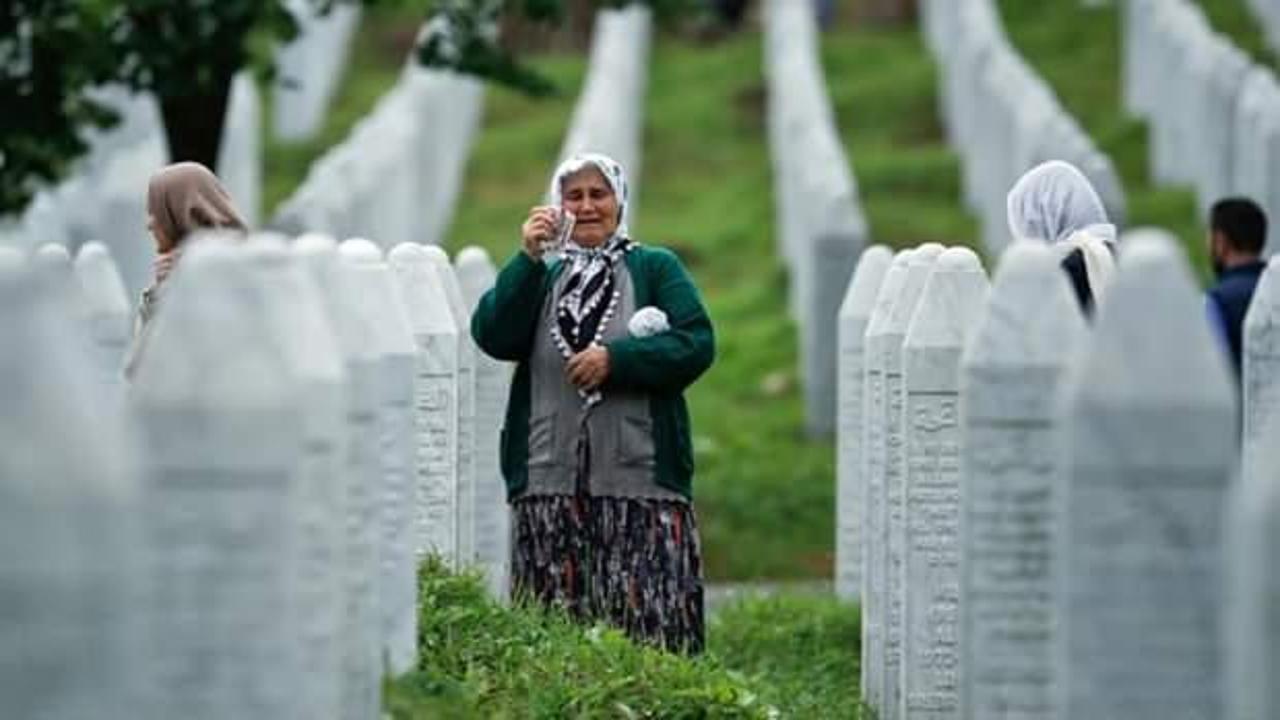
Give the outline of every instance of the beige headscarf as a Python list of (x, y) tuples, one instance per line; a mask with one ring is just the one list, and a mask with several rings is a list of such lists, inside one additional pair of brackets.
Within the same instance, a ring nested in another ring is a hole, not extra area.
[(158, 232), (157, 242), (161, 242), (153, 266), (153, 283), (143, 292), (135, 323), (135, 340), (126, 360), (125, 374), (131, 377), (146, 341), (147, 328), (157, 309), (161, 288), (177, 263), (184, 240), (193, 233), (200, 230), (223, 229), (243, 234), (248, 232), (247, 226), (235, 208), (230, 195), (217, 177), (207, 167), (195, 162), (181, 162), (162, 168), (151, 177), (148, 188), (147, 209)]
[(234, 207), (231, 197), (217, 177), (203, 165), (193, 162), (182, 162), (162, 168), (152, 176), (148, 189), (148, 210), (167, 246), (158, 248), (161, 254), (171, 251), (191, 232), (202, 229), (228, 229), (246, 233), (248, 227)]

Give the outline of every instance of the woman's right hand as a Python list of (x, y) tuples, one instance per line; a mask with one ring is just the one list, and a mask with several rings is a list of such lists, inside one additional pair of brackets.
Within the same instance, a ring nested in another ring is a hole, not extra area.
[(545, 244), (554, 237), (558, 217), (556, 209), (550, 206), (536, 206), (531, 209), (528, 217), (522, 227), (522, 249), (530, 257), (535, 260), (540, 260), (544, 252)]

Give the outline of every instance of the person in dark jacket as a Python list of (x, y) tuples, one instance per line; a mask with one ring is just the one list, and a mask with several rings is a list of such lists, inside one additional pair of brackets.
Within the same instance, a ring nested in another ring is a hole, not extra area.
[(1207, 292), (1206, 309), (1210, 322), (1231, 362), (1237, 378), (1240, 377), (1242, 361), (1242, 331), (1244, 320), (1258, 282), (1267, 265), (1262, 255), (1266, 244), (1268, 221), (1262, 209), (1253, 201), (1243, 198), (1226, 198), (1212, 206), (1209, 237), (1210, 258), (1217, 283)]
[[(590, 154), (569, 158), (553, 175), (550, 206), (533, 208), (522, 228), (522, 247), (501, 270), (494, 287), (482, 297), (472, 317), (471, 332), (480, 349), (493, 358), (517, 363), (501, 438), (501, 465), (512, 510), (512, 594), (558, 608), (583, 621), (603, 621), (623, 629), (631, 638), (676, 652), (698, 653), (704, 648), (703, 593), (699, 536), (692, 501), (693, 459), (689, 418), (683, 392), (712, 365), (714, 354), (714, 331), (692, 279), (672, 251), (635, 243), (627, 229), (627, 183), (621, 166), (605, 156)], [(567, 232), (557, 259), (543, 256)], [(565, 231), (565, 215), (572, 212), (572, 231)]]
[(1104, 205), (1096, 191), (1084, 174), (1073, 165), (1060, 161), (1049, 161), (1030, 170), (1016, 183), (1007, 196), (1007, 217), (1013, 238), (1048, 243), (1058, 254), (1062, 267), (1067, 274), (1084, 313), (1089, 316), (1115, 273), (1114, 250), (1117, 229), (1109, 221)]

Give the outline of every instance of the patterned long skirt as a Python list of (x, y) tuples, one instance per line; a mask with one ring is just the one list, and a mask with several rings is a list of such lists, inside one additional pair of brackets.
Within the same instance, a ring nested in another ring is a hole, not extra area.
[(531, 598), (546, 606), (559, 609), (584, 622), (601, 621), (619, 628), (634, 640), (678, 652), (697, 654), (704, 649), (703, 593), (699, 534), (693, 509), (689, 504), (664, 500), (559, 495), (526, 497), (515, 501), (513, 508), (512, 588), (515, 598)]

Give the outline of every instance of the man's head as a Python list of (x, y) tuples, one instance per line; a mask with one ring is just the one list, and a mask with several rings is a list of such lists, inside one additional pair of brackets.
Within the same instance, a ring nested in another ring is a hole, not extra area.
[(1226, 270), (1244, 263), (1255, 261), (1261, 254), (1266, 244), (1267, 232), (1267, 219), (1265, 214), (1254, 201), (1243, 198), (1228, 198), (1216, 202), (1211, 211), (1210, 244), (1210, 257), (1216, 272), (1220, 274)]

